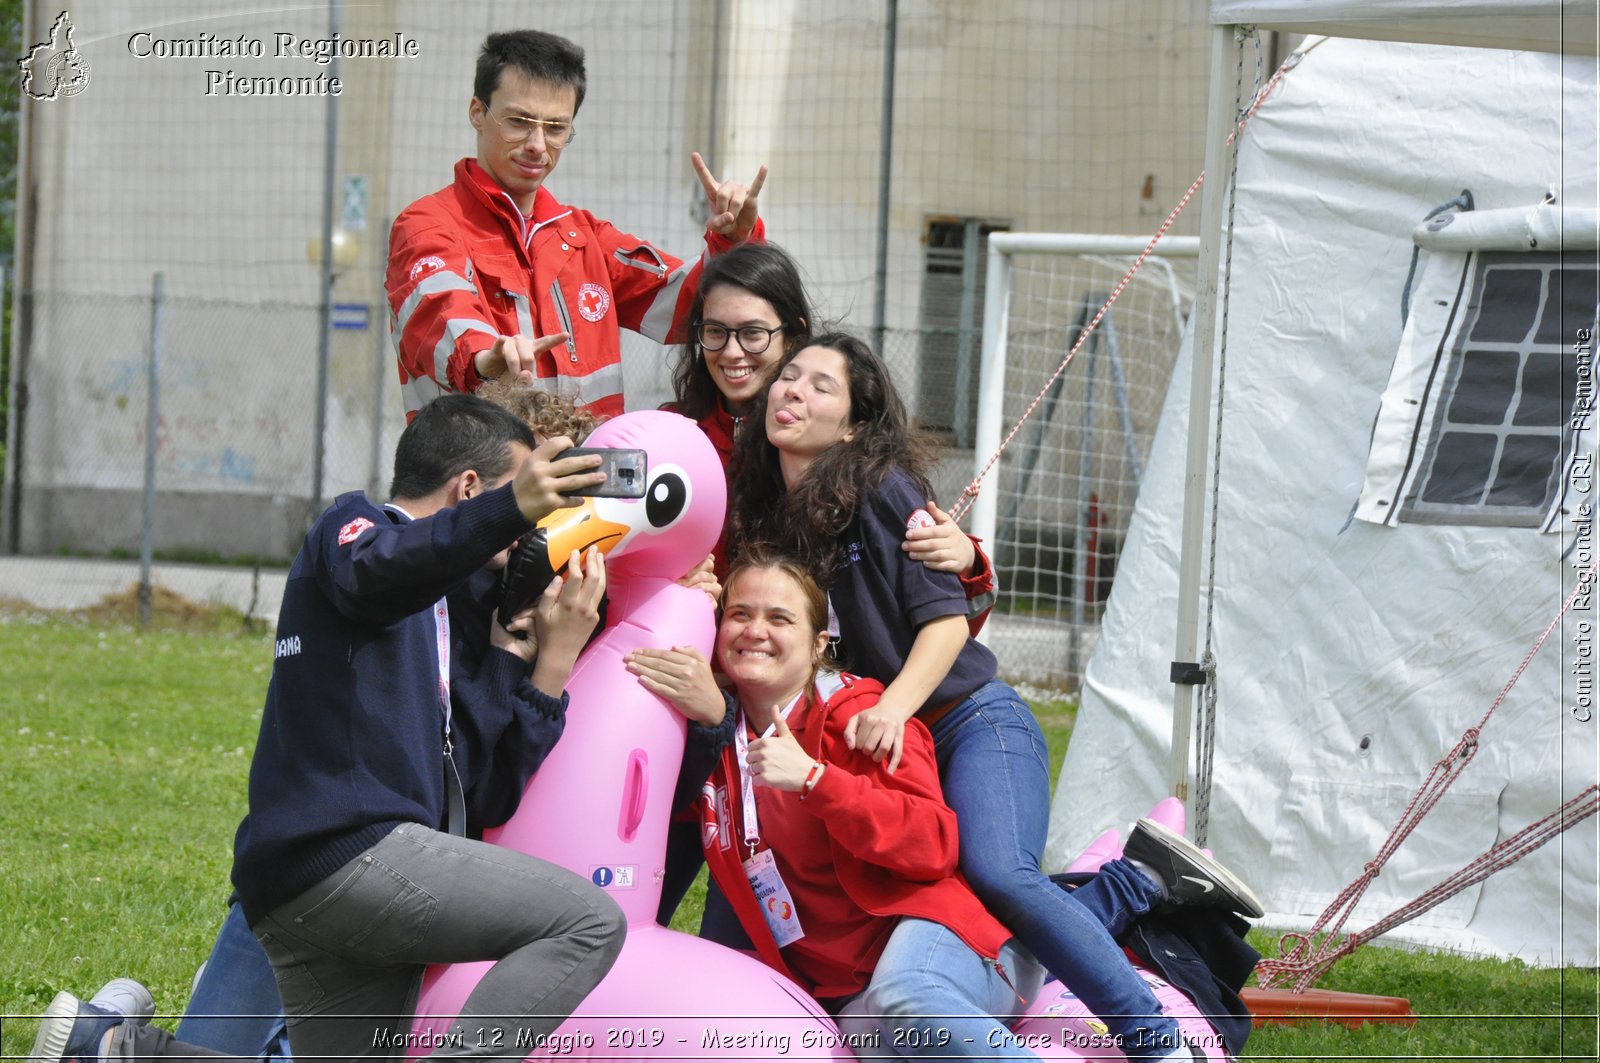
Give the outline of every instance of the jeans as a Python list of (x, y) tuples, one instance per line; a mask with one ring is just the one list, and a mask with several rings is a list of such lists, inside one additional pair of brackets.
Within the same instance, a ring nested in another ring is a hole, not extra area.
[(1119, 857), (1105, 863), (1087, 881), (1067, 892), (1082, 906), (1116, 939), (1138, 918), (1146, 914), (1162, 900), (1160, 886), (1124, 858)]
[[(1040, 868), (1049, 812), (1050, 779), (1044, 738), (1030, 709), (1009, 686), (997, 680), (986, 684), (936, 722), (932, 732), (947, 802), (958, 814), (961, 869), (978, 897), (1042, 964), (1120, 1037), (1130, 1059), (1157, 1059), (1180, 1044), (1177, 1022), (1165, 1016), (1153, 993), (1135, 971), (1105, 925), (1136, 906), (1128, 880), (1113, 878), (1091, 895), (1092, 907), (1050, 881)], [(1125, 870), (1144, 882), (1147, 892), (1159, 889), (1130, 867)], [(1138, 1046), (1148, 1046), (1148, 1053), (1135, 1054)]]
[(240, 905), (231, 905), (175, 1034), (182, 1041), (241, 1058), (268, 1059), (291, 1059), (281, 1003), (274, 975), (263, 948), (252, 933)]
[(272, 965), (288, 1022), (291, 1043), (299, 1058), (404, 1057), (422, 965), (494, 960), (435, 1050), (432, 1058), (504, 1057), (507, 1045), (532, 1041), (555, 1030), (604, 976), (621, 950), (625, 924), (620, 909), (603, 891), (573, 873), (527, 854), (405, 823), (340, 870), (267, 915), (252, 927)]
[(939, 923), (908, 917), (898, 922), (866, 988), (839, 1011), (836, 1022), (860, 1058), (1039, 1058), (1020, 1044), (1007, 1028), (1041, 987), (1042, 970), (1012, 938), (1001, 950), (998, 966), (975, 953), (956, 934)]

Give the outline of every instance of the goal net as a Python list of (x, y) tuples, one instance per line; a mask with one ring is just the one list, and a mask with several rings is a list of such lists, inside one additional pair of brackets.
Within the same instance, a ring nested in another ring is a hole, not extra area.
[[(1020, 681), (1075, 689), (1096, 639), (1193, 295), (1198, 239), (1168, 236), (1137, 270), (1059, 375), (1053, 376), (1148, 243), (1148, 238), (1073, 234), (995, 233), (989, 239), (982, 365), (975, 444), (975, 474), (981, 473), (1008, 434), (1012, 438), (986, 476), (974, 505), (969, 529), (990, 544), (998, 573), (998, 598), (984, 638), (1000, 657), (1002, 673)], [(1011, 434), (1031, 405), (1032, 415)]]

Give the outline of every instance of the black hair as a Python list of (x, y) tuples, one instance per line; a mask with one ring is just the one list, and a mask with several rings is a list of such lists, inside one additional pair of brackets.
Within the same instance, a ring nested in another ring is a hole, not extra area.
[(390, 496), (397, 499), (419, 499), (428, 496), (462, 472), (471, 469), (488, 483), (500, 478), (512, 467), (511, 443), (520, 443), (532, 449), (537, 443), (529, 425), (508, 410), (472, 395), (449, 394), (434, 399), (423, 407), (402, 433), (396, 448)]
[(533, 80), (571, 86), (575, 91), (574, 117), (585, 97), (586, 79), (583, 49), (565, 38), (538, 30), (521, 30), (490, 34), (484, 42), (477, 61), (473, 95), (487, 107), (494, 91), (500, 84), (502, 71), (509, 65)]
[[(770, 243), (744, 243), (711, 258), (702, 271), (689, 313), (691, 327), (702, 321), (706, 297), (715, 288), (723, 286), (739, 288), (771, 303), (783, 330), (784, 353), (790, 352), (809, 337), (814, 315), (796, 263), (786, 251)], [(697, 337), (692, 333), (678, 355), (673, 372), (674, 407), (678, 413), (699, 421), (714, 409), (720, 395), (707, 367)], [(730, 336), (728, 343), (738, 342)]]

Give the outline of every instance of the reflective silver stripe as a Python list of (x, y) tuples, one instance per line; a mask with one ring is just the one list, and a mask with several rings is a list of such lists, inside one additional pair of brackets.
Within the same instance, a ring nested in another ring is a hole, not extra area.
[[(664, 261), (656, 249), (646, 244), (641, 244), (631, 248), (617, 248), (613, 254), (621, 263), (649, 272), (658, 277), (665, 276), (668, 271)], [(642, 261), (635, 257), (641, 252), (648, 255), (651, 261)]]
[(449, 360), (458, 341), (467, 333), (484, 333), (490, 338), (490, 344), (501, 335), (492, 325), (477, 319), (452, 318), (445, 321), (445, 331), (435, 348), (433, 354), (433, 378), (443, 386), (448, 383)]
[(623, 392), (624, 377), (621, 363), (603, 367), (585, 376), (563, 378), (577, 385), (576, 401), (582, 405), (589, 405), (613, 396), (620, 396)]
[(403, 332), (420, 302), (428, 296), (450, 291), (467, 291), (477, 295), (477, 287), (464, 276), (450, 271), (431, 274), (418, 284), (402, 304), (393, 317), (397, 328)]
[(693, 264), (686, 262), (668, 276), (656, 294), (649, 307), (641, 319), (638, 332), (660, 343), (665, 343), (670, 332), (676, 314), (679, 295)]
[(407, 414), (421, 409), (427, 402), (445, 393), (444, 388), (431, 378), (424, 376), (413, 379), (402, 384), (402, 396)]
[(529, 297), (522, 293), (508, 290), (504, 293), (513, 301), (517, 318), (519, 334), (530, 337), (534, 336), (534, 328)]
[(559, 395), (577, 404), (589, 405), (622, 393), (623, 377), (622, 368), (620, 364), (604, 367), (586, 376), (574, 376), (536, 377), (531, 384), (533, 388)]
[(966, 612), (968, 617), (975, 617), (982, 614), (985, 610), (989, 609), (995, 604), (996, 596), (994, 592), (987, 592), (972, 597), (967, 600)]

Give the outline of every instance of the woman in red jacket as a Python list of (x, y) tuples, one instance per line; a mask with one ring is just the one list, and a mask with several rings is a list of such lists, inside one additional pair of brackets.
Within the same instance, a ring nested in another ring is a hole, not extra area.
[[(851, 720), (877, 704), (882, 684), (827, 668), (827, 597), (800, 564), (755, 548), (737, 560), (727, 580), (716, 654), (734, 690), (727, 696), (712, 682), (709, 669), (685, 670), (670, 651), (639, 650), (629, 658), (642, 683), (694, 719), (725, 709), (738, 715), (734, 730), (696, 804), (702, 823), (701, 839), (711, 872), (761, 957), (810, 992), (832, 1011), (860, 1054), (1035, 1058), (1006, 1028), (1036, 994), (1043, 972), (1008, 930), (986, 911), (957, 871), (958, 834), (955, 814), (943, 800), (931, 734), (919, 720), (909, 720), (897, 769), (844, 741)], [(1162, 873), (1118, 858), (1076, 893), (1084, 907), (1114, 935), (1163, 900)], [(1189, 1059), (1189, 1045), (1166, 1049), (1129, 1055)]]
[[(740, 560), (727, 578), (717, 655), (735, 691), (727, 702), (743, 716), (697, 804), (705, 827), (702, 837), (710, 870), (762, 957), (841, 1015), (841, 1027), (867, 1045), (915, 1047), (948, 1054), (970, 1036), (974, 1055), (1034, 1058), (1015, 1044), (1007, 1051), (1005, 1022), (1017, 1015), (1040, 986), (1041, 971), (956, 875), (958, 839), (954, 813), (943, 803), (930, 736), (919, 723), (908, 729), (907, 751), (897, 772), (845, 747), (842, 730), (850, 717), (874, 704), (883, 687), (875, 681), (824, 669), (826, 600), (815, 582), (792, 560), (759, 555)], [(705, 672), (685, 679), (665, 656), (643, 651), (634, 655), (643, 683), (691, 715), (724, 698)], [(916, 974), (922, 989), (911, 996), (880, 958), (930, 938), (961, 961)], [(888, 1013), (892, 1029), (878, 1030), (877, 1014)]]

